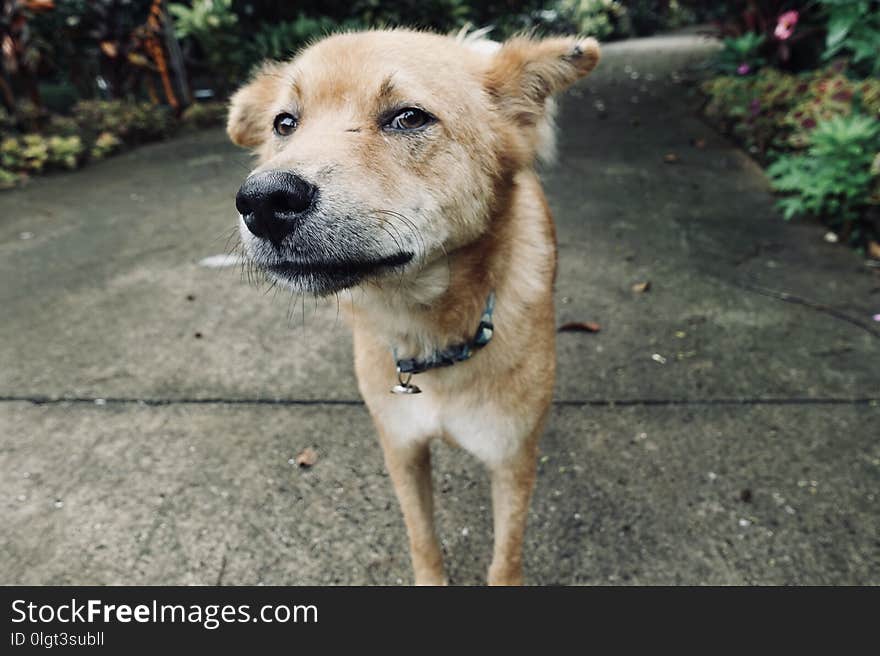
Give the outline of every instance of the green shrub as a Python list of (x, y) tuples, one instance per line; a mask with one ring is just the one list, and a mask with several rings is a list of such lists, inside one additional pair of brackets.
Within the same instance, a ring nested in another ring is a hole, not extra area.
[(67, 168), (71, 170), (77, 168), (82, 154), (84, 150), (84, 146), (81, 139), (78, 135), (67, 136), (69, 137), (57, 136), (50, 136), (46, 141), (48, 152), (48, 157), (47, 162), (50, 166)]
[[(347, 19), (356, 21), (363, 25), (374, 26), (406, 26), (431, 28), (444, 32), (455, 30), (469, 21), (478, 21), (480, 17), (474, 15), (477, 3), (473, 3), (466, 0), (398, 0), (392, 3), (385, 0), (355, 0), (343, 16), (334, 16), (336, 20), (343, 22)], [(509, 3), (499, 11), (495, 11), (490, 20), (494, 22), (495, 17), (511, 12)]]
[(873, 117), (861, 115), (836, 116), (818, 124), (811, 134), (810, 145), (805, 154), (785, 155), (767, 169), (775, 190), (787, 194), (778, 203), (786, 219), (801, 214), (813, 215), (826, 220), (834, 227), (843, 227), (853, 241), (859, 240), (861, 236), (857, 224), (875, 193), (877, 181), (875, 164), (880, 150), (880, 123)]
[(840, 65), (835, 64), (820, 70), (798, 75), (784, 73), (772, 68), (763, 69), (755, 76), (720, 76), (704, 82), (701, 89), (709, 96), (704, 111), (709, 118), (718, 122), (722, 130), (734, 136), (754, 154), (773, 158), (777, 152), (805, 149), (809, 144), (811, 133), (820, 122), (838, 116), (847, 116), (857, 111), (880, 119), (880, 80), (874, 78), (858, 81), (850, 79)]
[(617, 0), (559, 0), (557, 5), (558, 11), (569, 19), (580, 33), (596, 37), (597, 39), (604, 40), (629, 36), (632, 32), (626, 7)]
[(786, 149), (789, 127), (783, 124), (783, 118), (795, 102), (800, 84), (795, 76), (784, 74), (773, 68), (764, 69), (756, 76), (722, 76), (706, 81), (702, 88), (709, 98), (704, 110), (708, 117), (719, 122), (722, 130), (734, 136), (754, 154), (765, 154), (769, 150)]
[(185, 110), (181, 118), (185, 124), (198, 128), (204, 128), (220, 126), (225, 124), (228, 111), (227, 104), (222, 102), (200, 102), (192, 105)]
[[(42, 134), (29, 131), (18, 132), (22, 126), (28, 126), (32, 120), (16, 121), (5, 113), (0, 114), (0, 123), (6, 136), (0, 143), (0, 189), (13, 186), (28, 176), (48, 170), (75, 169), (89, 159), (101, 159), (119, 150), (124, 146), (161, 139), (176, 131), (180, 124), (169, 108), (150, 104), (118, 100), (114, 101), (81, 101), (74, 106), (72, 116), (52, 115), (41, 120)], [(199, 127), (221, 124), (226, 110), (221, 102), (191, 107), (189, 114), (192, 124)]]
[(170, 108), (143, 102), (88, 100), (77, 103), (73, 109), (73, 117), (82, 130), (94, 137), (103, 132), (108, 132), (118, 136), (124, 143), (133, 144), (157, 140), (167, 137), (175, 131), (177, 124)]
[(102, 132), (97, 137), (92, 145), (90, 152), (90, 156), (96, 160), (102, 159), (120, 149), (122, 142), (117, 136), (109, 132)]
[(829, 60), (841, 54), (850, 55), (855, 68), (868, 75), (880, 76), (880, 14), (876, 2), (869, 0), (820, 0), (819, 4), (827, 10), (828, 18), (824, 59)]
[(267, 23), (255, 34), (250, 38), (248, 46), (248, 58), (253, 63), (259, 63), (266, 59), (274, 59), (278, 60), (290, 58), (298, 49), (310, 41), (325, 35), (340, 25), (325, 17), (313, 18), (301, 15), (296, 20), (276, 23)]
[(20, 174), (7, 170), (0, 166), (0, 189), (6, 189), (14, 187), (22, 178)]
[(47, 137), (37, 134), (27, 134), (20, 137), (11, 137), (4, 139), (0, 146), (0, 167), (10, 173), (40, 173), (45, 169), (60, 168), (75, 169), (85, 148), (79, 136), (53, 136)]
[(820, 122), (841, 116), (849, 116), (855, 111), (860, 111), (876, 119), (880, 118), (880, 80), (875, 78), (861, 81), (854, 81), (841, 72), (827, 69), (821, 73), (806, 77), (798, 87), (799, 94), (792, 106), (782, 119), (782, 123), (789, 130), (788, 145), (795, 149), (805, 148), (810, 142), (810, 133)]
[(725, 74), (747, 75), (760, 69), (767, 62), (760, 54), (760, 50), (765, 41), (765, 36), (752, 32), (748, 32), (738, 37), (731, 37), (723, 39), (723, 48), (716, 56), (712, 66), (719, 72)]
[(238, 28), (238, 15), (233, 11), (232, 0), (192, 0), (190, 5), (179, 3), (169, 3), (168, 10), (175, 20), (175, 34), (180, 40), (191, 39), (200, 47), (202, 57), (210, 70), (220, 77), (224, 84), (228, 84), (244, 74), (247, 66), (243, 53), (245, 41)]
[(7, 134), (11, 132), (15, 127), (16, 123), (14, 119), (6, 110), (3, 106), (0, 106), (0, 132)]
[(76, 120), (72, 117), (53, 114), (50, 118), (48, 123), (45, 128), (45, 133), (49, 135), (66, 136), (78, 135), (81, 129)]
[(32, 173), (41, 172), (49, 158), (49, 148), (45, 139), (37, 134), (27, 134), (19, 138), (7, 138), (0, 145), (0, 166), (11, 170)]

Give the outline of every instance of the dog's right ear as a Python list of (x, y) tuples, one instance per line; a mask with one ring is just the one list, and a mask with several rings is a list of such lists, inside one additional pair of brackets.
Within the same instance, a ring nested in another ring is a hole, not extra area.
[(250, 82), (238, 90), (230, 100), (227, 124), (227, 133), (234, 144), (248, 148), (257, 148), (272, 134), (272, 116), (269, 115), (279, 89), (280, 83), (283, 77), (280, 73), (281, 64), (269, 63), (262, 66), (253, 76)]
[(526, 37), (516, 37), (503, 43), (492, 59), (486, 80), (488, 91), (498, 102), (502, 110), (510, 114), (511, 118), (526, 125), (535, 123), (539, 118), (548, 97), (563, 90), (591, 72), (597, 66), (600, 56), (599, 43), (594, 38), (560, 37), (537, 39)]
[(597, 66), (600, 56), (599, 44), (595, 39), (571, 36), (540, 39), (525, 37), (516, 37), (503, 43), (490, 60), (485, 81), (487, 90), (501, 114), (520, 129), (520, 153), (525, 163), (536, 155), (548, 160), (553, 149), (552, 111), (554, 106), (550, 101), (554, 94), (562, 91), (590, 73)]

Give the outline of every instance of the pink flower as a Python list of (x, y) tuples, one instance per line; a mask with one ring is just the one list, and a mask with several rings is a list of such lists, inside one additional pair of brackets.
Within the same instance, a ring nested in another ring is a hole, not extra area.
[(875, 322), (880, 322), (880, 313), (873, 315), (873, 317), (872, 317)]
[(749, 64), (745, 63), (743, 63), (738, 66), (737, 71), (738, 75), (747, 75), (750, 71), (751, 70)]
[(795, 27), (799, 19), (799, 15), (797, 11), (792, 10), (784, 13), (779, 16), (777, 25), (774, 32), (776, 38), (782, 41), (786, 40), (792, 36)]

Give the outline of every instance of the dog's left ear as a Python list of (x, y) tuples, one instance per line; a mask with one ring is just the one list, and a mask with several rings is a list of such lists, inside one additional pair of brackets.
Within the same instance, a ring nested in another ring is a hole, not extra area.
[(237, 145), (248, 148), (258, 148), (272, 133), (272, 117), (268, 113), (275, 99), (281, 78), (279, 74), (280, 64), (269, 63), (263, 65), (254, 75), (249, 83), (239, 89), (230, 100), (227, 124), (227, 132), (231, 140)]
[[(540, 132), (547, 119), (547, 101), (552, 95), (565, 89), (591, 72), (597, 66), (600, 56), (599, 43), (594, 38), (560, 37), (541, 39), (517, 37), (503, 43), (493, 56), (486, 75), (486, 88), (502, 113), (510, 120), (527, 131)], [(536, 133), (534, 140), (539, 138)]]

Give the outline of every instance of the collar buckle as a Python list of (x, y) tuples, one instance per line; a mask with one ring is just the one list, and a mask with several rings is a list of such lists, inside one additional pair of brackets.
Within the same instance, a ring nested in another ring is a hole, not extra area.
[(397, 372), (398, 384), (392, 387), (390, 391), (395, 394), (418, 394), (422, 392), (419, 387), (411, 383), (411, 381), (413, 374), (409, 373), (404, 374), (398, 365)]

